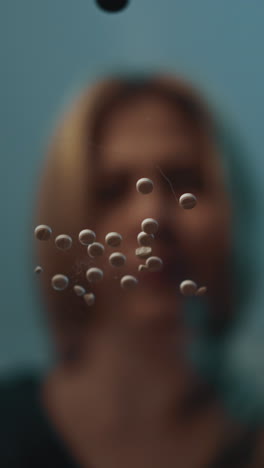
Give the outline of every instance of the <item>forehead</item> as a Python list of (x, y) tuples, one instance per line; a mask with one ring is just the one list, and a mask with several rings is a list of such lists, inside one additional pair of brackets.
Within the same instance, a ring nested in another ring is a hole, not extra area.
[(133, 98), (129, 98), (120, 103), (108, 112), (101, 122), (99, 134), (100, 156), (101, 165), (105, 168), (127, 165), (133, 166), (144, 165), (148, 166), (152, 164), (173, 160), (177, 164), (191, 165), (197, 162), (198, 131), (190, 121), (181, 108), (173, 105), (162, 97), (150, 94), (144, 94)]

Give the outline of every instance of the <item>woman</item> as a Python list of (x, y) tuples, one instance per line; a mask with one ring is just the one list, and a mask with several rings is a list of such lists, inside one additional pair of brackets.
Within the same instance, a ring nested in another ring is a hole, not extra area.
[[(232, 258), (232, 230), (233, 208), (217, 143), (215, 123), (207, 106), (190, 85), (178, 78), (159, 77), (115, 78), (102, 81), (84, 94), (64, 118), (55, 135), (42, 171), (34, 225), (47, 224), (53, 229), (52, 237), (66, 233), (74, 239), (71, 249), (63, 252), (56, 248), (54, 241), (38, 241), (38, 262), (44, 268), (40, 280), (54, 337), (56, 361), (41, 383), (32, 386), (36, 398), (30, 431), (19, 431), (17, 448), (7, 455), (9, 466), (74, 466), (108, 468), (215, 467), (262, 467), (264, 460), (261, 454), (261, 433), (258, 428), (239, 423), (226, 410), (213, 385), (192, 365), (188, 352), (195, 340), (196, 329), (187, 321), (186, 298), (179, 290), (180, 281), (190, 279), (207, 288), (206, 296), (194, 298), (207, 304), (206, 334), (216, 340), (223, 336), (235, 318)], [(146, 217), (158, 220), (159, 228), (152, 245), (153, 254), (162, 258), (164, 266), (162, 272), (138, 271), (139, 260), (135, 255), (141, 223)], [(92, 260), (77, 237), (82, 229), (94, 230), (97, 241), (104, 244), (106, 234), (113, 231), (122, 234), (122, 245), (116, 249), (126, 255), (126, 264), (120, 268), (111, 267), (107, 257), (115, 250), (105, 245), (105, 255)], [(184, 210), (178, 203), (178, 198), (185, 192), (194, 193), (198, 203), (192, 210)], [(53, 290), (50, 278), (59, 273), (69, 276), (70, 284), (64, 291)], [(95, 294), (95, 303), (91, 306), (73, 292), (73, 286), (78, 284)], [(154, 189), (149, 195), (142, 195), (136, 189), (136, 181), (144, 176), (153, 181)], [(92, 266), (100, 267), (104, 273), (103, 281), (89, 285), (85, 273)], [(120, 279), (128, 273), (138, 278), (138, 285), (129, 291), (120, 287)]]

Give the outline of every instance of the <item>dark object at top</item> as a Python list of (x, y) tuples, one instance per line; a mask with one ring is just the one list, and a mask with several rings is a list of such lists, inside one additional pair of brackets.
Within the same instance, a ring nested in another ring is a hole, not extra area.
[(96, 0), (97, 5), (104, 10), (108, 12), (117, 12), (123, 9), (128, 5), (129, 1), (130, 0)]

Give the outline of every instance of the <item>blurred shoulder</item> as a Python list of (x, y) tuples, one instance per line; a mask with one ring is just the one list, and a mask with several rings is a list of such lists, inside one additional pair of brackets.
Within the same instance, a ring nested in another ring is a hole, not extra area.
[(262, 429), (261, 429), (259, 433), (258, 438), (256, 449), (254, 457), (254, 461), (251, 468), (263, 468), (264, 466), (264, 428)]
[(33, 444), (39, 421), (37, 406), (39, 382), (41, 381), (39, 372), (32, 370), (17, 373), (6, 373), (0, 377), (0, 412), (1, 416), (0, 421), (0, 466), (20, 466), (15, 464), (14, 460), (20, 458), (21, 462), (22, 451)]

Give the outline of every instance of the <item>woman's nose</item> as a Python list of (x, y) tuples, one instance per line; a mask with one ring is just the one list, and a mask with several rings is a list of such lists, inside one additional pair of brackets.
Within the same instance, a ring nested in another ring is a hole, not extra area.
[(153, 218), (158, 222), (159, 226), (158, 230), (161, 236), (167, 239), (172, 237), (172, 217), (173, 205), (176, 211), (176, 201), (172, 196), (168, 197), (158, 186), (154, 187), (153, 191), (149, 194), (145, 195), (139, 194), (135, 197), (135, 210), (137, 222), (141, 224), (144, 219), (149, 218)]

